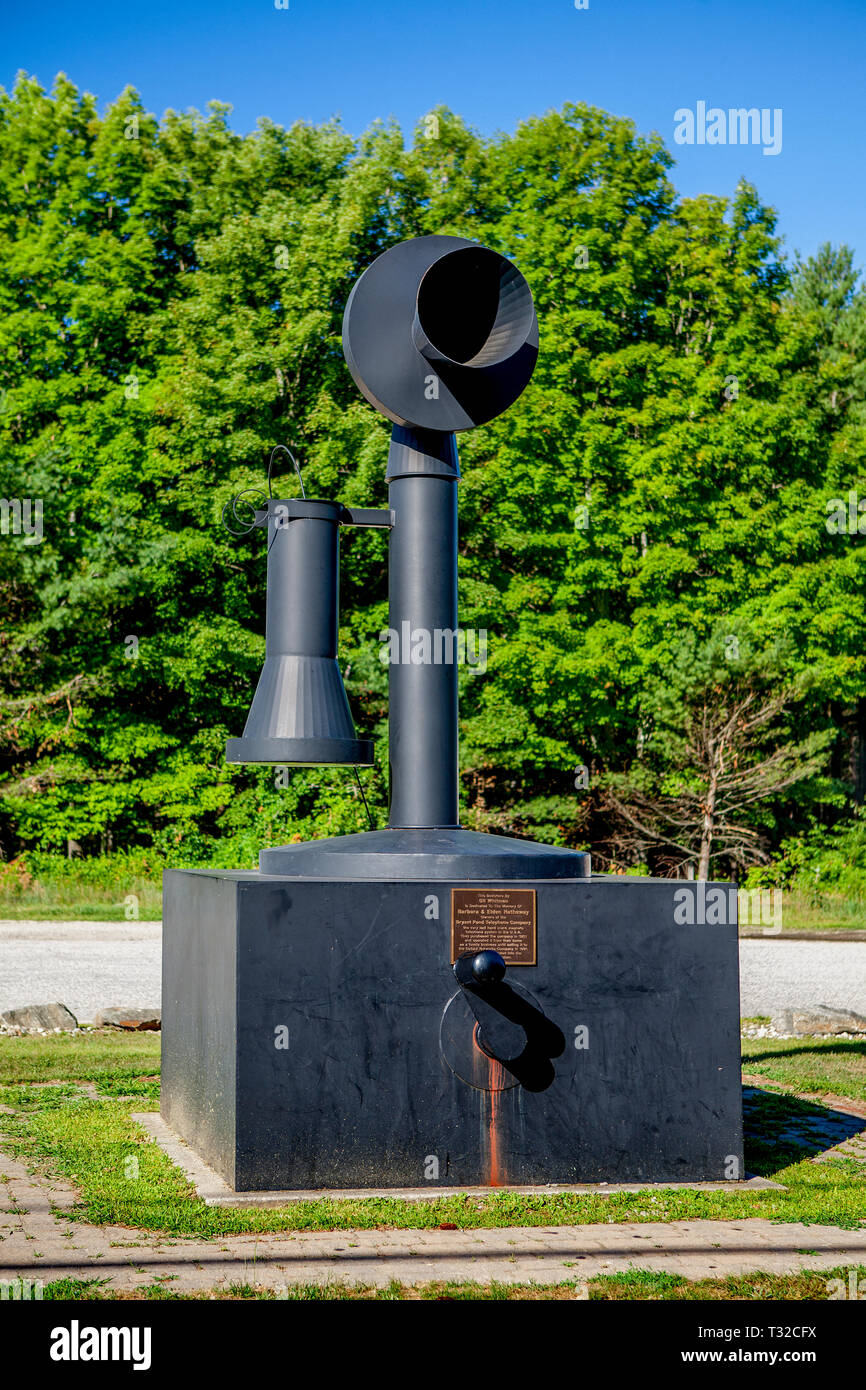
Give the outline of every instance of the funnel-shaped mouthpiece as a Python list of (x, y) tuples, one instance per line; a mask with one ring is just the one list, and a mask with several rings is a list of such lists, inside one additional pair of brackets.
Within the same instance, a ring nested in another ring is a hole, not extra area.
[(522, 273), (503, 255), (463, 238), (436, 235), (412, 239), (395, 245), (378, 257), (362, 274), (351, 292), (343, 320), (343, 351), (354, 380), (368, 401), (397, 425), (442, 433), (467, 430), (497, 417), (516, 400), (530, 379), (538, 356), (538, 327), (530, 289)]
[(323, 501), (281, 501), (271, 498), (268, 505), (268, 540), (266, 658), (242, 737), (227, 742), (226, 757), (230, 763), (325, 764), (365, 765), (373, 762), (373, 743), (357, 738), (337, 659), (340, 504)]

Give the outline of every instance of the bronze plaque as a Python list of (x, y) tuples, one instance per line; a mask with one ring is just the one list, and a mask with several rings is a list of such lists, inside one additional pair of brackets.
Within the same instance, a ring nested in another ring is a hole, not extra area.
[(452, 963), (463, 954), (489, 949), (497, 951), (508, 965), (536, 965), (536, 889), (502, 888), (452, 889), (451, 922), (451, 947)]

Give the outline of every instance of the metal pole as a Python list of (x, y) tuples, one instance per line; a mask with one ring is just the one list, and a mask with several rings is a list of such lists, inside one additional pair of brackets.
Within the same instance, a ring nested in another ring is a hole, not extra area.
[(457, 489), (459, 470), (454, 434), (394, 426), (388, 464), (389, 500), (393, 515), (389, 557), (389, 623), (392, 635), (389, 686), (390, 827), (395, 828), (458, 827), (458, 708)]

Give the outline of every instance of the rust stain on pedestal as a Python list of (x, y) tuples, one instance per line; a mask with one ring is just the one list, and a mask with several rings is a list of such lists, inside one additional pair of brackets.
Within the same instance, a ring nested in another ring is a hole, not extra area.
[(481, 1137), (487, 1165), (487, 1184), (492, 1187), (502, 1187), (507, 1181), (506, 1167), (504, 1153), (505, 1148), (504, 1121), (501, 1099), (508, 1084), (506, 1071), (500, 1062), (490, 1056), (478, 1045), (477, 1024), (473, 1030), (473, 1044), (475, 1083), (481, 1098)]

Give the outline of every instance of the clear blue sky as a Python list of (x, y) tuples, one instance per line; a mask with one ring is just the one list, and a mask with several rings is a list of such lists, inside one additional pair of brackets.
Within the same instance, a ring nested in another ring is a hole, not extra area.
[[(48, 0), (24, 5), (0, 0), (0, 83), (8, 88), (20, 68), (37, 75), (46, 86), (60, 70), (107, 105), (127, 83), (138, 89), (147, 108), (160, 116), (167, 107), (203, 109), (211, 98), (232, 103), (234, 127), (247, 131), (262, 114), (282, 124), (340, 116), (347, 130), (357, 134), (377, 117), (396, 116), (407, 133), (431, 107), (444, 102), (483, 133), (512, 129), (520, 119), (580, 99), (633, 119), (641, 132), (659, 131), (677, 158), (673, 177), (680, 191), (729, 194), (742, 174), (756, 183), (763, 199), (778, 208), (788, 250), (811, 254), (824, 239), (853, 245), (859, 265), (866, 263), (866, 118), (866, 0), (589, 0), (589, 9), (576, 10), (574, 0), (289, 0), (289, 10), (276, 10), (274, 0)], [(675, 145), (674, 111), (701, 102), (708, 106), (783, 109), (782, 150), (765, 156), (760, 146)]]

